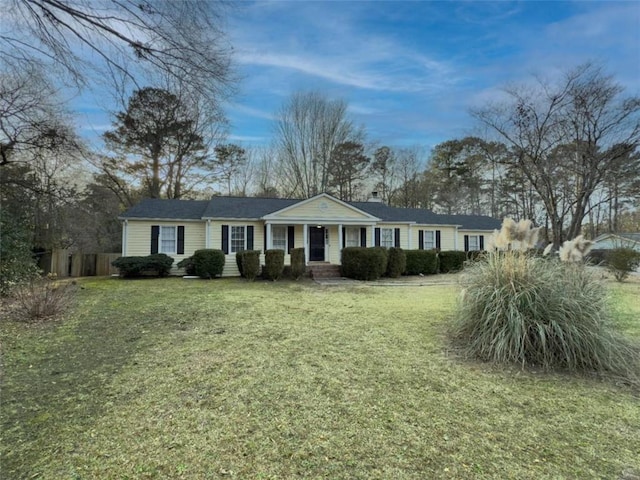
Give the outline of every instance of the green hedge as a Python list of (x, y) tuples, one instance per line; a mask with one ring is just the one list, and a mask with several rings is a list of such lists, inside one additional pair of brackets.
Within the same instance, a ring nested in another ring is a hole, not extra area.
[(306, 270), (305, 257), (305, 252), (304, 248), (293, 248), (290, 253), (291, 265), (290, 269), (291, 273), (291, 277), (296, 280), (303, 276)]
[(375, 280), (380, 278), (386, 271), (387, 259), (387, 254), (385, 249), (380, 247), (372, 247), (368, 248), (362, 247), (345, 247), (341, 253), (341, 273), (344, 277), (362, 280)]
[(260, 250), (247, 250), (243, 252), (241, 257), (242, 261), (242, 276), (248, 280), (253, 281), (260, 273)]
[(195, 265), (193, 261), (193, 256), (182, 259), (176, 266), (181, 269), (185, 269), (185, 274), (191, 276), (195, 276), (196, 274)]
[(630, 273), (636, 270), (640, 265), (640, 252), (630, 248), (616, 248), (607, 252), (605, 259), (607, 269), (613, 274), (617, 281), (622, 282), (628, 277)]
[(214, 278), (217, 276), (221, 276), (223, 272), (225, 261), (225, 256), (223, 250), (209, 249), (195, 250), (192, 260), (194, 265), (195, 274), (202, 278)]
[(407, 258), (405, 253), (403, 249), (394, 247), (390, 247), (387, 253), (387, 261), (386, 276), (392, 278), (398, 278), (405, 272), (406, 268)]
[(439, 262), (439, 273), (445, 273), (461, 271), (464, 267), (464, 263), (467, 258), (467, 252), (457, 251), (443, 251), (438, 254)]
[(235, 258), (237, 267), (240, 275), (242, 277), (244, 277), (243, 268), (243, 258), (244, 254), (249, 250), (241, 250), (237, 252), (236, 253)]
[(263, 274), (266, 279), (274, 281), (279, 279), (282, 276), (284, 268), (284, 250), (278, 249), (271, 249), (265, 251), (265, 266), (263, 270)]
[(164, 277), (168, 275), (172, 266), (174, 259), (165, 254), (154, 254), (147, 256), (136, 256), (120, 257), (113, 261), (112, 265), (119, 269), (120, 275), (124, 277), (138, 277), (153, 274), (160, 277)]
[(405, 252), (406, 256), (406, 266), (405, 273), (408, 275), (430, 275), (438, 273), (438, 253), (434, 250), (408, 250)]

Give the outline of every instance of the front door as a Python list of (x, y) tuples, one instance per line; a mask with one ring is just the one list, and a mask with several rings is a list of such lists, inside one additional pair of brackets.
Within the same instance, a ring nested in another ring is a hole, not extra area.
[(309, 261), (325, 261), (325, 227), (317, 227), (309, 227)]

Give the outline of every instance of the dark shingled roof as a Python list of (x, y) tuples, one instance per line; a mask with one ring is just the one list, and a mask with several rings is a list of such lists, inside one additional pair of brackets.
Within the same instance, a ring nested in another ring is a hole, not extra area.
[(443, 219), (440, 223), (445, 224), (454, 224), (461, 225), (462, 229), (475, 230), (492, 230), (501, 228), (502, 221), (489, 216), (473, 215), (439, 215), (439, 217)]
[(138, 204), (132, 207), (123, 213), (119, 218), (154, 219), (175, 219), (194, 220), (201, 219), (206, 208), (209, 204), (208, 200), (145, 199)]
[[(288, 199), (245, 197), (232, 197), (216, 196), (207, 201), (147, 199), (123, 213), (120, 218), (157, 219), (199, 219), (203, 218), (256, 219), (288, 207), (303, 200), (297, 199)], [(419, 224), (438, 225), (460, 225), (465, 229), (490, 230), (500, 228), (501, 221), (485, 216), (461, 215), (442, 215), (423, 209), (391, 207), (381, 202), (349, 202), (352, 206), (386, 222), (415, 222)]]
[(210, 201), (208, 206), (203, 215), (206, 218), (260, 218), (266, 215), (282, 209), (301, 201), (302, 200), (296, 199), (258, 198), (259, 197), (232, 197), (214, 196)]
[(385, 221), (395, 221), (400, 222), (411, 221), (421, 224), (452, 225), (460, 225), (465, 229), (474, 230), (472, 229), (485, 230), (499, 229), (501, 225), (500, 221), (488, 216), (460, 215), (447, 215), (437, 214), (429, 210), (424, 209), (391, 207), (381, 202), (351, 202), (352, 205)]

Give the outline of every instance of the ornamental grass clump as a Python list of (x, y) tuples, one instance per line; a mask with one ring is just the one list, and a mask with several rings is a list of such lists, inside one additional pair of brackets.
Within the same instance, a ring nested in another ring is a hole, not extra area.
[[(579, 253), (566, 253), (567, 262), (536, 256), (523, 249), (522, 242), (528, 242), (533, 247), (535, 233), (518, 241), (517, 249), (511, 249), (513, 238), (503, 232), (503, 236), (483, 260), (468, 266), (462, 280), (463, 291), (458, 302), (452, 336), (465, 354), (487, 361), (540, 367), (546, 370), (566, 370), (576, 372), (595, 372), (622, 377), (637, 383), (639, 378), (640, 350), (616, 332), (612, 325), (606, 289), (582, 264), (575, 261)], [(507, 221), (507, 229), (513, 224)]]

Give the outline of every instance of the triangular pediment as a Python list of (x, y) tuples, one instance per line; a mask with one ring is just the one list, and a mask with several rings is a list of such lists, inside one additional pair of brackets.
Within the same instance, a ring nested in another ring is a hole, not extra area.
[(316, 196), (306, 199), (263, 217), (264, 220), (288, 220), (307, 221), (320, 223), (327, 222), (373, 222), (381, 220), (361, 210), (328, 194), (321, 194)]

